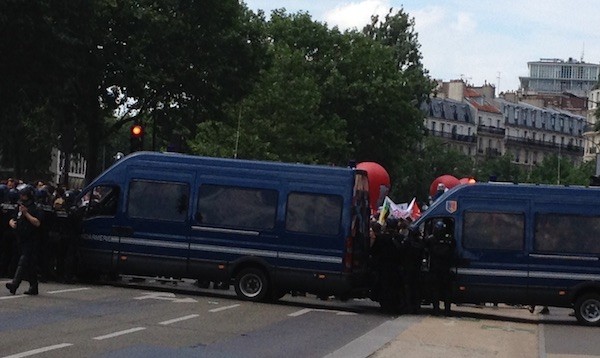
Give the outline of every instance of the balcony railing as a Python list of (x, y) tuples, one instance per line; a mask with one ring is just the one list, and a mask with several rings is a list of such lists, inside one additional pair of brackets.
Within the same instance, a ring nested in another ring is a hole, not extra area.
[(464, 135), (439, 131), (428, 130), (428, 134), (432, 136), (444, 138), (462, 142), (473, 143), (475, 143), (477, 138), (473, 135)]
[(496, 135), (500, 136), (504, 136), (505, 134), (505, 130), (504, 128), (490, 127), (483, 125), (478, 125), (477, 130), (478, 133), (484, 133)]
[(578, 146), (569, 144), (565, 145), (565, 144), (554, 143), (540, 140), (535, 140), (530, 138), (526, 138), (510, 136), (506, 136), (506, 140), (507, 144), (517, 144), (536, 147), (546, 148), (551, 149), (555, 149), (559, 148), (566, 151), (571, 152), (579, 152), (583, 155), (583, 147)]

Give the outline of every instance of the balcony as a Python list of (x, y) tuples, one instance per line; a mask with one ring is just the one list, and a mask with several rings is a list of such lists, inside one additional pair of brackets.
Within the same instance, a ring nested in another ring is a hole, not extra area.
[(502, 138), (505, 134), (505, 130), (504, 128), (490, 127), (483, 125), (478, 125), (477, 130), (478, 133), (485, 134), (489, 134), (497, 136), (502, 136)]
[(506, 142), (508, 145), (513, 144), (532, 147), (545, 148), (552, 150), (560, 149), (567, 152), (578, 153), (583, 156), (583, 147), (578, 146), (569, 144), (568, 145), (556, 143), (549, 142), (540, 140), (536, 140), (529, 138), (518, 137), (510, 136), (506, 136)]
[(428, 134), (432, 136), (448, 139), (461, 142), (470, 143), (475, 143), (476, 141), (476, 136), (470, 135), (464, 135), (439, 131), (428, 130)]

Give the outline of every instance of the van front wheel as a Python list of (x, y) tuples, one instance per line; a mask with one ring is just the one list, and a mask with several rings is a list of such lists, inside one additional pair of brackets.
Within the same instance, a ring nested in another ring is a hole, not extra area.
[(600, 295), (594, 293), (592, 294), (587, 294), (579, 297), (575, 303), (575, 315), (577, 319), (581, 324), (589, 326), (600, 326)]
[(237, 296), (241, 299), (249, 301), (264, 301), (268, 292), (268, 281), (266, 276), (262, 270), (254, 268), (247, 268), (242, 270), (236, 275), (235, 284), (235, 289)]

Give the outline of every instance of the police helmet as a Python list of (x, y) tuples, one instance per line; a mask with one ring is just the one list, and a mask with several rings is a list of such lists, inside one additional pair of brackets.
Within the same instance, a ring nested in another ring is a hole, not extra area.
[(21, 189), (18, 188), (17, 187), (19, 196), (27, 196), (29, 200), (30, 199), (34, 199), (35, 195), (34, 194), (34, 188), (30, 185), (26, 185), (23, 187), (21, 187)]
[(8, 193), (8, 200), (11, 204), (15, 204), (18, 202), (19, 198), (19, 192), (18, 190), (13, 188), (14, 189), (10, 189)]
[(66, 207), (70, 207), (74, 205), (75, 205), (75, 201), (78, 195), (79, 195), (79, 191), (77, 190), (69, 190), (65, 191), (65, 201)]
[(45, 189), (41, 188), (42, 189), (34, 189), (34, 196), (36, 201), (41, 203), (45, 203), (48, 199), (49, 195), (47, 191)]
[(447, 226), (446, 225), (443, 221), (439, 220), (440, 221), (435, 222), (432, 230), (434, 235), (440, 235), (445, 233), (446, 231)]
[(395, 230), (398, 228), (399, 220), (396, 218), (392, 217), (388, 217), (386, 220), (386, 228), (389, 230)]
[(8, 186), (7, 186), (4, 184), (0, 184), (0, 203), (3, 203), (7, 198), (8, 190), (9, 192)]

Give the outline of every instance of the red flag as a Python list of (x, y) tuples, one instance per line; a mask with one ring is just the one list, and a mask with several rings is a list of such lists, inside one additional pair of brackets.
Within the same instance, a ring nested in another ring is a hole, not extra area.
[(415, 199), (411, 209), (410, 216), (413, 221), (416, 221), (421, 215), (421, 211)]

